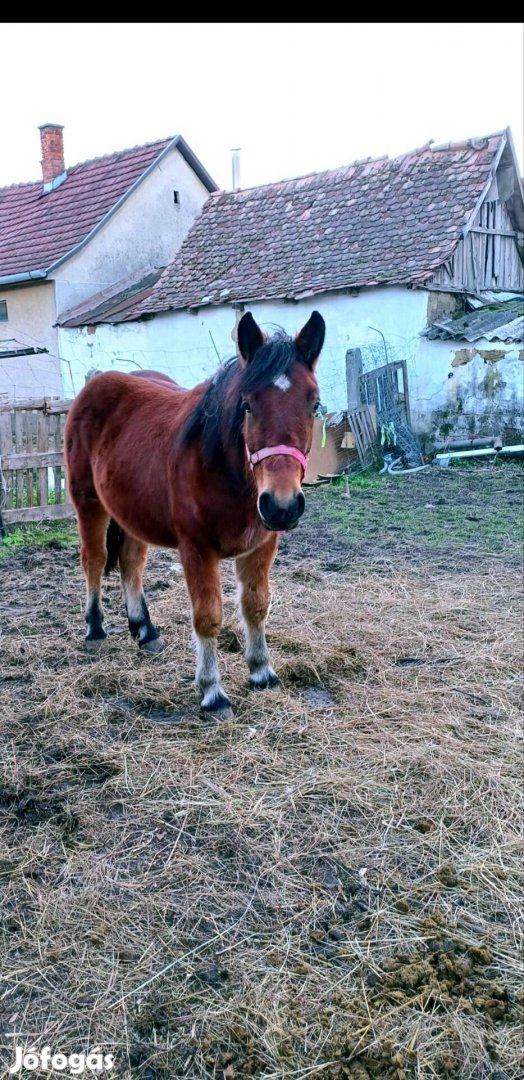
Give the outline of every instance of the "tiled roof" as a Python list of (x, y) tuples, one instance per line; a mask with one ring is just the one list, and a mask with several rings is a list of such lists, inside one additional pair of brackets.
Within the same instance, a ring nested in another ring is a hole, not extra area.
[(135, 304), (145, 299), (150, 295), (153, 287), (158, 280), (165, 267), (145, 269), (138, 275), (120, 281), (85, 300), (80, 304), (62, 314), (55, 325), (72, 328), (88, 325), (97, 325), (101, 323), (117, 323), (124, 320), (130, 304)]
[(465, 340), (471, 342), (484, 338), (490, 341), (520, 342), (524, 341), (524, 298), (516, 298), (498, 303), (492, 303), (467, 313), (436, 321), (426, 332), (426, 336), (431, 339), (443, 338), (441, 339)]
[(237, 301), (300, 297), (335, 289), (387, 283), (421, 283), (452, 254), (489, 178), (505, 132), (439, 147), (428, 145), (394, 159), (366, 160), (333, 170), (249, 189), (211, 195), (174, 260), (167, 268), (149, 298), (129, 310), (127, 318), (178, 308)]
[(85, 239), (104, 217), (140, 178), (170, 144), (177, 146), (209, 189), (216, 190), (216, 186), (181, 137), (177, 136), (83, 162), (67, 169), (67, 179), (54, 190), (44, 194), (42, 181), (0, 188), (0, 278), (49, 268)]

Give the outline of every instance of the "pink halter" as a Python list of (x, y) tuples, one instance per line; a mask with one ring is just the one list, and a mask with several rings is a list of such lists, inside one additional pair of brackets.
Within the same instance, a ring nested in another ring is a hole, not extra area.
[(246, 449), (248, 461), (252, 469), (259, 462), (265, 458), (278, 455), (285, 455), (290, 456), (299, 461), (302, 467), (302, 480), (305, 475), (308, 465), (308, 456), (304, 454), (296, 448), (282, 444), (277, 446), (265, 447), (253, 453), (252, 454), (246, 444)]

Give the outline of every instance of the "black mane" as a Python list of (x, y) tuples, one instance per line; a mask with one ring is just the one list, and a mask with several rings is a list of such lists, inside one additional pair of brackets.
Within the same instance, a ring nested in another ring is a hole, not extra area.
[(280, 329), (258, 349), (250, 363), (245, 367), (237, 357), (231, 358), (222, 365), (208, 383), (202, 397), (186, 423), (180, 438), (180, 447), (187, 447), (199, 436), (202, 440), (202, 448), (207, 464), (220, 458), (223, 465), (225, 447), (232, 449), (237, 446), (245, 457), (241, 432), (243, 419), (242, 396), (258, 392), (264, 389), (280, 376), (288, 375), (296, 362), (303, 362), (293, 340)]

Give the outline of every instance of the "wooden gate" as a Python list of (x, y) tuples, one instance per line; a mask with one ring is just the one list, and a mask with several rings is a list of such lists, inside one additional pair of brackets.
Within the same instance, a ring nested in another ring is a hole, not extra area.
[(406, 364), (404, 360), (392, 362), (364, 373), (362, 369), (362, 358), (359, 348), (346, 351), (346, 370), (348, 409), (348, 420), (355, 435), (359, 457), (362, 465), (366, 464), (376, 456), (377, 449), (376, 444), (377, 425), (393, 422), (398, 427), (410, 428), (411, 423)]
[(0, 405), (0, 507), (4, 523), (63, 518), (73, 515), (73, 508), (68, 499), (66, 486), (63, 447), (64, 426), (71, 402), (67, 401), (41, 399), (13, 405)]
[(410, 426), (411, 422), (406, 362), (404, 360), (392, 362), (363, 373), (362, 368), (362, 358), (360, 349), (352, 349), (346, 351), (346, 368), (348, 407), (349, 412), (364, 405), (375, 407), (377, 422), (396, 420)]
[(374, 405), (379, 422), (384, 419), (391, 420), (395, 418), (410, 426), (411, 422), (408, 391), (406, 362), (402, 360), (392, 362), (364, 373), (360, 377), (360, 385), (362, 402), (369, 405)]

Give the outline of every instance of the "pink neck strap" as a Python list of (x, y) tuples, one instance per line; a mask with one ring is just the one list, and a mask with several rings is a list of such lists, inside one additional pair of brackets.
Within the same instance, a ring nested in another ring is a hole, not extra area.
[(296, 448), (282, 444), (277, 446), (265, 447), (253, 453), (252, 454), (246, 444), (247, 459), (252, 468), (263, 459), (271, 456), (282, 455), (290, 456), (299, 461), (302, 467), (302, 479), (307, 471), (309, 457)]

